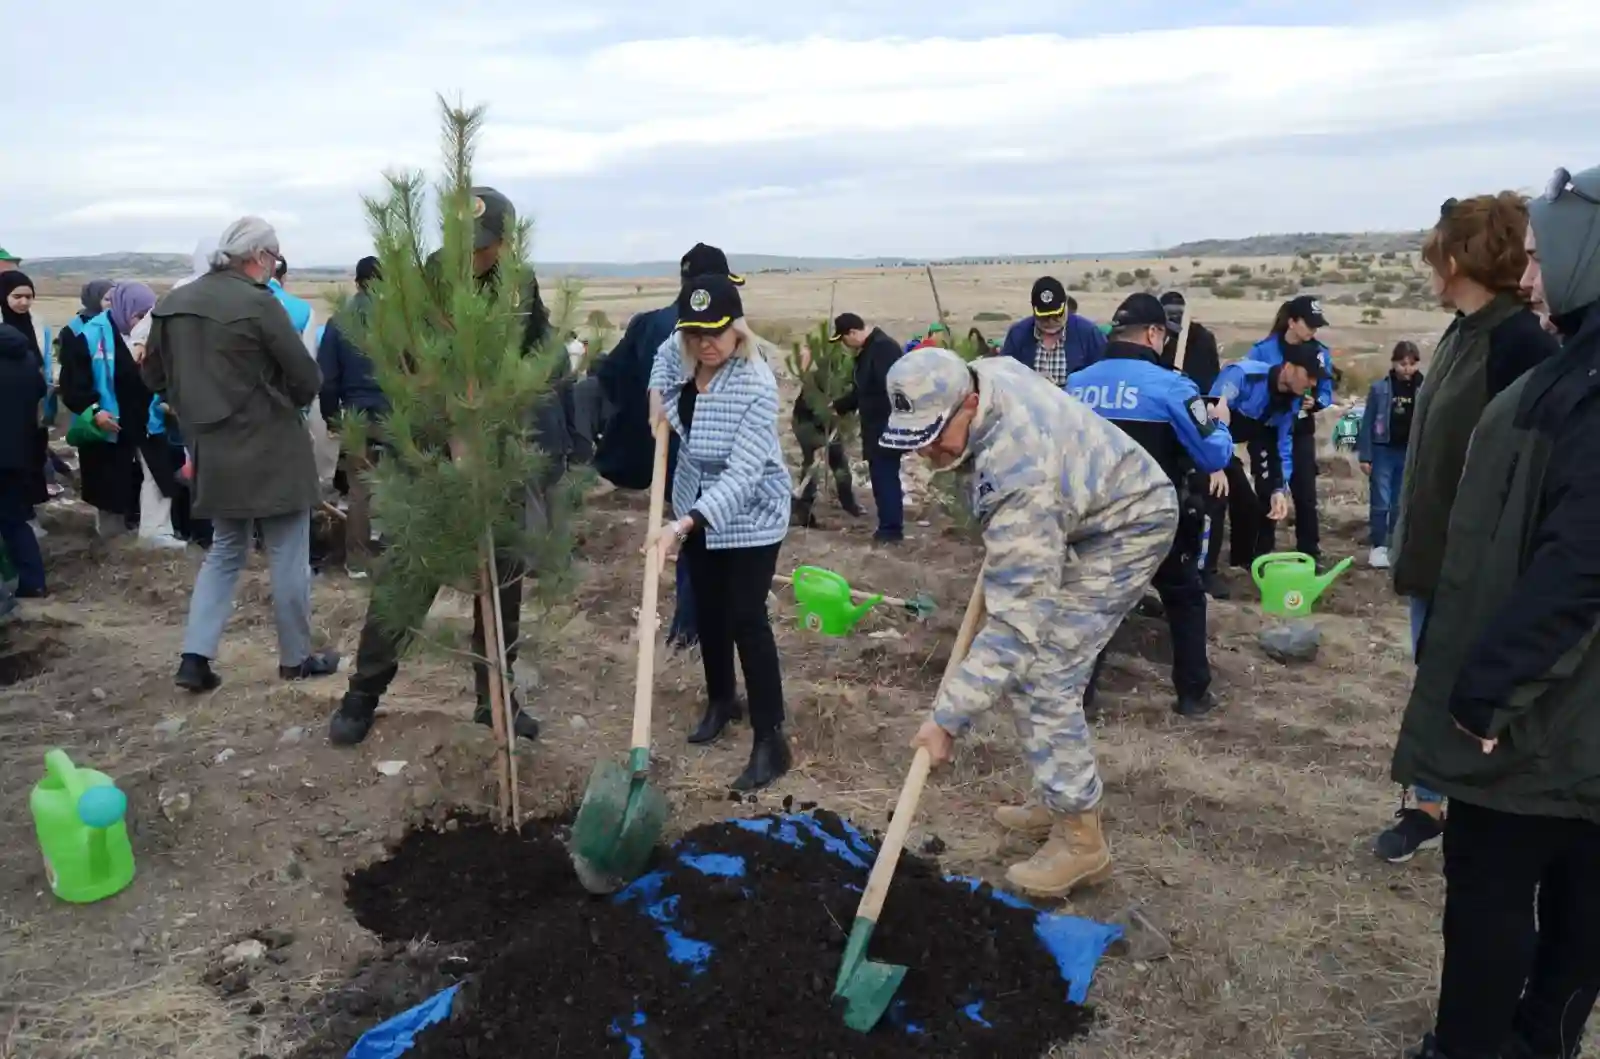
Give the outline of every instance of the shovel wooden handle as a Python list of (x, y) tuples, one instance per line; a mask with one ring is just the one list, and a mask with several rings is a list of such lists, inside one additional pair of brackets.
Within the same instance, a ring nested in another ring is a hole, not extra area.
[[(857, 918), (877, 922), (932, 764), (931, 756), (927, 748), (918, 748), (899, 796), (890, 825), (874, 864), (858, 908)], [(983, 577), (980, 571), (940, 685), (941, 690), (962, 663), (981, 623), (984, 611)]]
[(661, 568), (658, 549), (654, 544), (652, 535), (660, 528), (665, 496), (669, 428), (664, 420), (656, 426), (654, 461), (650, 493), (647, 539), (652, 544), (646, 551), (644, 581), (637, 628), (638, 648), (633, 725), (631, 743), (634, 771), (641, 771), (647, 762), (651, 728), (655, 646), (658, 629), (657, 605)]
[(1185, 364), (1191, 326), (1192, 314), (1190, 307), (1186, 304), (1184, 308), (1180, 330), (1175, 350), (1173, 370), (1182, 373)]

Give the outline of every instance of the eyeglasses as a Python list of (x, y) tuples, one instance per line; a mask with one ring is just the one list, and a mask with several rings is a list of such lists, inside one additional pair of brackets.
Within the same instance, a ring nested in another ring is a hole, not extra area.
[(1584, 191), (1576, 186), (1568, 169), (1561, 167), (1555, 171), (1544, 193), (1544, 198), (1551, 203), (1555, 202), (1565, 194), (1571, 194), (1583, 201), (1600, 207), (1600, 199)]

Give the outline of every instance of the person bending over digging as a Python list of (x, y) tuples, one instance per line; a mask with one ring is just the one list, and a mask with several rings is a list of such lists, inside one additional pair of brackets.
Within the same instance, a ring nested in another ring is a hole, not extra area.
[(1011, 886), (1036, 897), (1063, 897), (1078, 886), (1108, 879), (1113, 865), (1100, 820), (1101, 784), (1082, 701), (1095, 659), (1147, 588), (1172, 545), (1179, 519), (1178, 497), (1162, 465), (1133, 438), (1043, 377), (1011, 358), (980, 359), (969, 365), (949, 350), (927, 349), (907, 353), (887, 375), (892, 412), (881, 442), (887, 448), (918, 451), (936, 470), (964, 469), (969, 475), (969, 502), (983, 530), (985, 621), (961, 666), (944, 688), (912, 745), (927, 748), (936, 766), (951, 760), (954, 740), (1004, 697), (1011, 703), (1037, 790), (1037, 805), (1001, 808), (995, 816), (1001, 827), (1045, 843), (1030, 859), (1007, 870)]

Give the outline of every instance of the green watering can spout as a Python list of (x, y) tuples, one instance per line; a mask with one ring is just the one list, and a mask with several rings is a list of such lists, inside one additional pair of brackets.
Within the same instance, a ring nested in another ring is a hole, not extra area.
[(1264, 555), (1257, 558), (1251, 568), (1252, 576), (1261, 592), (1263, 609), (1269, 613), (1300, 617), (1310, 615), (1315, 602), (1336, 579), (1351, 566), (1354, 558), (1346, 557), (1324, 574), (1317, 574), (1315, 559), (1304, 553), (1290, 552)]
[(860, 621), (883, 597), (875, 594), (859, 605), (854, 602), (850, 587), (843, 577), (832, 571), (816, 567), (804, 566), (795, 569), (792, 580), (796, 602), (800, 610), (799, 621), (803, 627), (836, 637), (848, 635)]

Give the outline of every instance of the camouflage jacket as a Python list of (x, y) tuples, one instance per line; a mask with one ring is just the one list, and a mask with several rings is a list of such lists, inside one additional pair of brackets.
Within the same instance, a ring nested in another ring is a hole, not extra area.
[(1178, 502), (1170, 479), (1152, 455), (1114, 424), (1015, 360), (995, 357), (971, 363), (978, 381), (979, 403), (963, 465), (968, 474), (969, 504), (984, 530), (986, 619), (960, 668), (944, 688), (935, 707), (935, 721), (958, 735), (1027, 673), (1037, 653), (1046, 647), (1073, 652), (1079, 637), (1069, 619), (1063, 573), (1074, 549), (1175, 514)]

